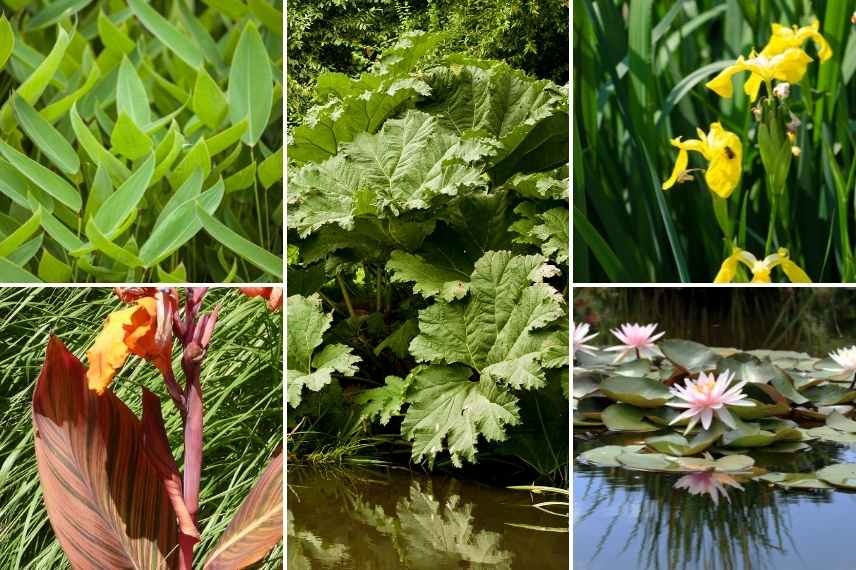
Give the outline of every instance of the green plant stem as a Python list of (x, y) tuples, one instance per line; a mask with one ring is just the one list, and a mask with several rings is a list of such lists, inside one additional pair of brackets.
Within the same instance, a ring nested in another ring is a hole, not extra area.
[(338, 284), (343, 296), (344, 301), (348, 310), (349, 316), (354, 319), (356, 316), (347, 288), (341, 273), (337, 273), (336, 278)]
[(767, 185), (771, 203), (770, 206), (770, 214), (767, 235), (765, 245), (765, 256), (770, 254), (775, 230), (775, 226), (777, 215), (778, 202), (776, 189), (772, 187), (772, 183), (769, 174), (767, 177)]

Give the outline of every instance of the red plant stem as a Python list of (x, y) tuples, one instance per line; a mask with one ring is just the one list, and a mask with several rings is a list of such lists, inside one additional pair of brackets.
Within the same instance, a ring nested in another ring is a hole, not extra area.
[(198, 502), (202, 461), (202, 449), (203, 411), (202, 394), (198, 367), (188, 375), (188, 381), (186, 397), (187, 405), (187, 414), (184, 427), (184, 463), (183, 486), (185, 502), (194, 522), (197, 522)]

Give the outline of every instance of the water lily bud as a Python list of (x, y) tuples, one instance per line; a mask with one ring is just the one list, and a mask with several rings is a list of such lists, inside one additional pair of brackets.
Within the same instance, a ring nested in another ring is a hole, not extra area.
[(786, 82), (781, 82), (776, 85), (773, 89), (773, 94), (780, 99), (785, 99), (789, 97), (790, 91), (790, 84)]

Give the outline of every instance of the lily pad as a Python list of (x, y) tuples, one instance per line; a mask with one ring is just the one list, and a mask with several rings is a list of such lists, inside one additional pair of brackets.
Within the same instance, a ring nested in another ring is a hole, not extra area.
[(838, 487), (852, 490), (856, 490), (856, 464), (833, 464), (817, 471), (817, 478), (825, 482)]
[(599, 386), (598, 374), (588, 371), (582, 373), (576, 369), (574, 371), (572, 383), (572, 394), (574, 398), (582, 398), (597, 390)]
[(729, 473), (742, 472), (750, 472), (754, 464), (754, 459), (744, 455), (730, 455), (714, 460), (710, 458), (684, 457), (676, 457), (658, 453), (626, 452), (618, 455), (616, 459), (621, 465), (630, 469), (645, 471), (664, 472), (716, 471)]
[(647, 378), (619, 376), (611, 376), (602, 382), (599, 390), (612, 399), (640, 407), (653, 408), (661, 406), (671, 399), (671, 394), (668, 388), (661, 383)]
[(691, 440), (677, 433), (673, 433), (659, 436), (654, 436), (646, 438), (646, 444), (659, 452), (675, 456), (682, 456), (695, 455), (705, 450), (714, 444), (724, 432), (725, 428), (719, 421), (712, 425), (710, 429), (700, 431), (693, 436)]
[(780, 394), (791, 402), (798, 405), (805, 404), (810, 400), (798, 391), (792, 379), (785, 372), (778, 370), (775, 378), (771, 381), (771, 385), (775, 387)]
[(642, 377), (646, 375), (651, 368), (652, 362), (647, 359), (640, 359), (620, 364), (613, 369), (613, 374), (617, 375), (633, 377)]
[(720, 372), (728, 370), (733, 371), (736, 381), (746, 381), (752, 383), (767, 383), (774, 379), (778, 374), (777, 368), (768, 362), (763, 362), (758, 358), (750, 354), (744, 353), (739, 353), (723, 359), (719, 362), (718, 369)]
[(720, 358), (713, 350), (706, 346), (692, 341), (676, 339), (666, 339), (657, 344), (667, 359), (689, 372), (694, 374), (714, 369), (716, 368)]
[(850, 390), (842, 386), (831, 384), (826, 384), (821, 386), (817, 386), (804, 390), (803, 394), (813, 402), (817, 406), (824, 406), (848, 403), (856, 399), (856, 390)]
[(802, 441), (778, 441), (766, 447), (764, 447), (762, 451), (766, 453), (781, 453), (785, 454), (790, 453), (794, 453), (808, 449), (810, 449), (810, 445)]
[(848, 418), (836, 411), (827, 417), (826, 422), (827, 426), (836, 430), (848, 433), (852, 433), (856, 434), (856, 421)]
[(827, 426), (818, 427), (807, 429), (806, 432), (811, 436), (825, 441), (846, 444), (856, 444), (856, 434), (849, 433), (836, 430)]
[(832, 487), (829, 484), (817, 478), (816, 473), (793, 473), (771, 472), (760, 476), (756, 479), (769, 482), (781, 487), (788, 488), (819, 489), (828, 489)]
[(578, 456), (577, 460), (583, 463), (604, 467), (618, 467), (622, 465), (616, 459), (617, 456), (626, 452), (637, 452), (645, 447), (642, 445), (631, 445), (627, 446), (615, 445), (607, 445), (595, 448), (582, 453)]
[(765, 425), (770, 429), (762, 429), (761, 425), (757, 423), (742, 423), (737, 429), (731, 430), (724, 434), (722, 438), (723, 445), (727, 447), (748, 448), (764, 447), (772, 444), (778, 441), (798, 441), (802, 439), (800, 431), (795, 427), (788, 425), (781, 426), (771, 425)]
[(628, 404), (617, 403), (611, 405), (604, 410), (601, 415), (601, 419), (604, 425), (609, 429), (613, 431), (621, 431), (642, 432), (657, 431), (659, 427), (649, 422), (644, 420), (645, 410)]

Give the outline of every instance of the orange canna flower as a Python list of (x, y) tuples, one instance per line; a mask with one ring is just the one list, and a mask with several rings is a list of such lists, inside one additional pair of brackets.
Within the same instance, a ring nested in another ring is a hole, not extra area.
[(272, 311), (276, 311), (280, 309), (282, 304), (283, 290), (279, 287), (240, 287), (241, 292), (250, 297), (261, 297), (267, 300), (268, 309)]
[(109, 385), (118, 369), (122, 367), (129, 354), (135, 354), (151, 361), (161, 370), (171, 366), (172, 334), (159, 333), (159, 303), (170, 302), (166, 295), (159, 294), (159, 298), (147, 296), (138, 298), (133, 306), (111, 313), (108, 317), (104, 327), (87, 354), (90, 366), (87, 372), (88, 387), (100, 394)]

